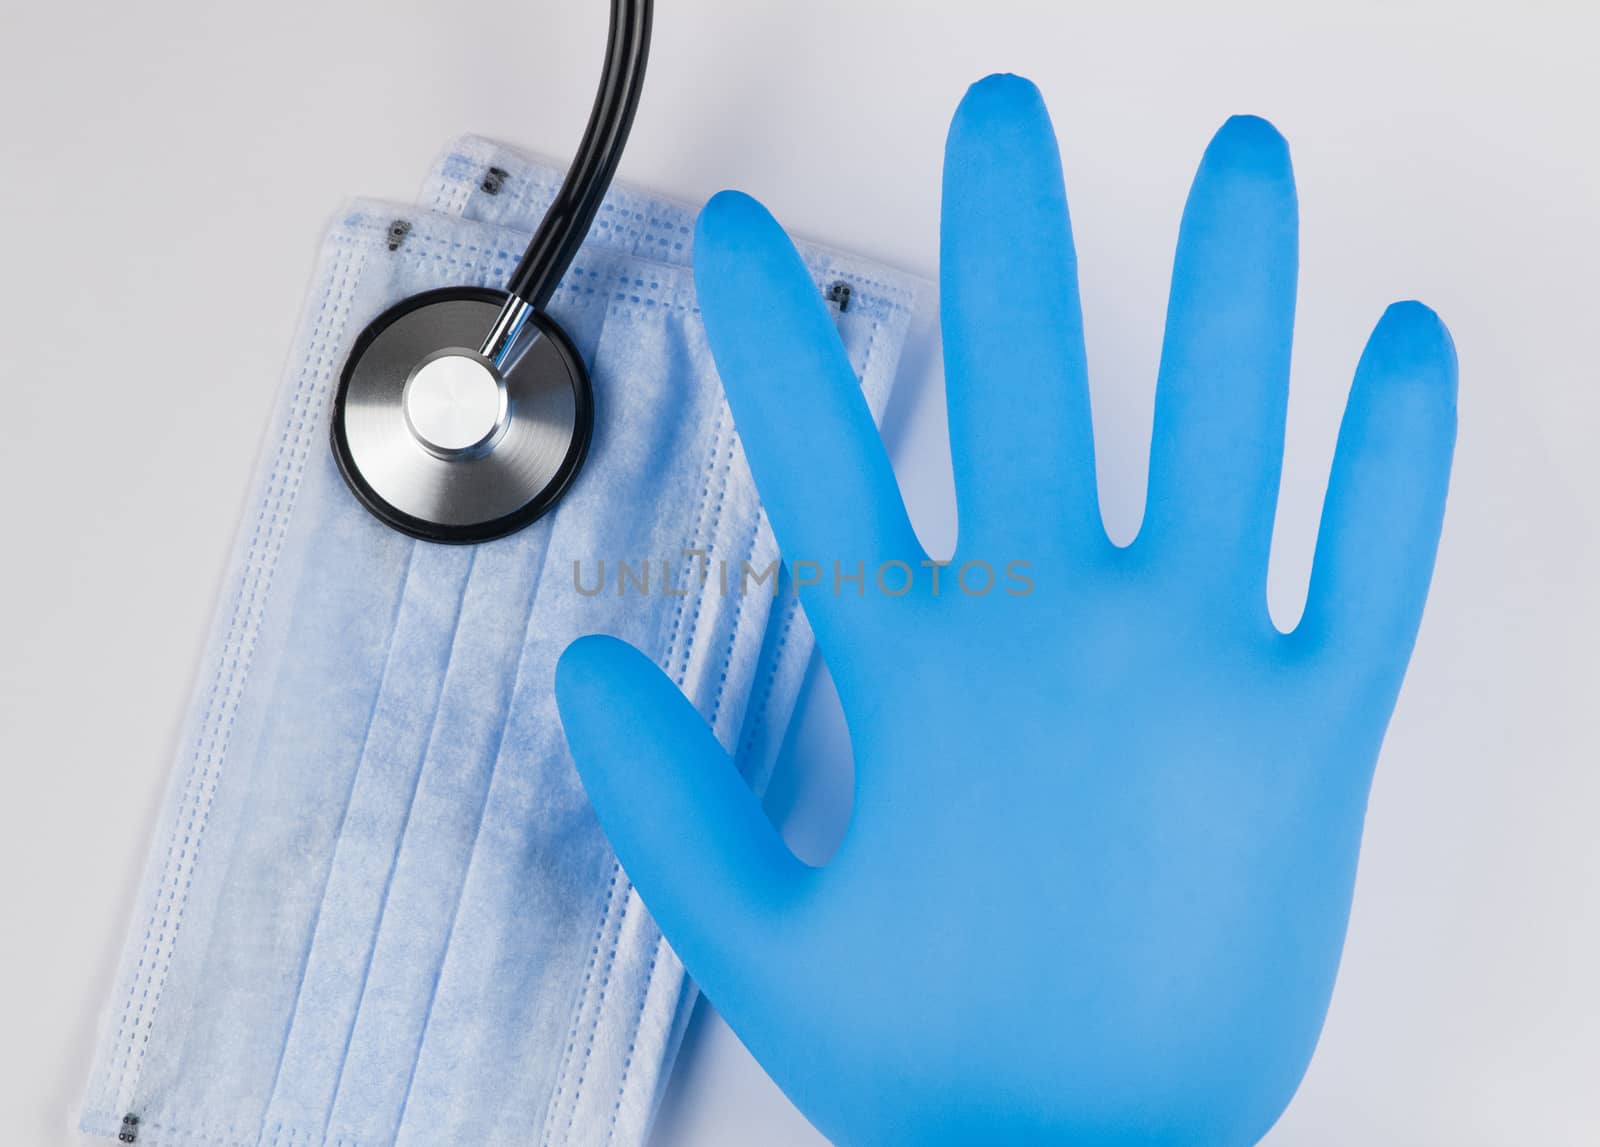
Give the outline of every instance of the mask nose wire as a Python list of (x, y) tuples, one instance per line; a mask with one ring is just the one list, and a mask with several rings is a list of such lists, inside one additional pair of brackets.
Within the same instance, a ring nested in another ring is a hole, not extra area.
[(530, 314), (543, 310), (587, 234), (613, 176), (629, 134), (643, 84), (652, 26), (653, 0), (612, 0), (604, 67), (590, 116), (576, 155), (561, 186), (506, 285), (509, 296), (478, 352), (500, 370)]

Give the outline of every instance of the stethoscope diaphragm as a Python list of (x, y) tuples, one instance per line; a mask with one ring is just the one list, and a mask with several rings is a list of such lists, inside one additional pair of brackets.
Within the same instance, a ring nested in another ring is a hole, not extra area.
[(333, 446), (340, 471), (361, 502), (389, 526), (420, 539), (457, 544), (485, 541), (521, 529), (554, 505), (574, 479), (586, 455), (593, 424), (593, 398), (583, 362), (560, 328), (539, 313), (530, 314), (498, 366), (478, 353), (477, 344), (503, 307), (506, 293), (486, 288), (446, 288), (411, 297), (377, 317), (359, 337), (340, 380), (333, 411)]

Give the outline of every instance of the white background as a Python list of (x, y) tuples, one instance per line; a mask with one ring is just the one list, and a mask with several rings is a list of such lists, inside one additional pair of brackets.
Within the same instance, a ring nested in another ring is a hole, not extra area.
[[(1119, 540), (1137, 527), (1166, 282), (1183, 194), (1210, 132), (1236, 110), (1268, 115), (1291, 139), (1302, 193), (1302, 279), (1287, 464), (1271, 599), (1281, 625), (1296, 618), (1337, 417), (1363, 337), (1389, 299), (1418, 296), (1437, 306), (1456, 334), (1462, 370), (1460, 450), (1434, 596), (1376, 780), (1348, 948), (1327, 1028), (1310, 1073), (1269, 1147), (1592, 1147), (1600, 1136), (1600, 748), (1595, 737), (1600, 384), (1592, 355), (1600, 316), (1595, 21), (1589, 3), (1075, 4), (662, 0), (646, 92), (621, 176), (694, 201), (730, 184), (759, 195), (795, 232), (933, 273), (943, 131), (965, 84), (992, 70), (1021, 71), (1042, 85), (1061, 137), (1081, 259), (1105, 515)], [(592, 94), (605, 20), (599, 1), (30, 3), (0, 2), (0, 268), (0, 507), (0, 761), (3, 765), (0, 1117), (7, 1143), (63, 1143), (226, 552), (324, 222), (348, 194), (408, 199), (444, 141), (470, 129), (559, 157), (572, 154)], [(701, 1009), (657, 1130), (660, 1147), (821, 1142), (715, 1018)], [(849, 752), (824, 678), (813, 684), (776, 802), (798, 847), (820, 856), (839, 835)], [(934, 548), (954, 537), (938, 375), (911, 380), (887, 420), (908, 500)]]

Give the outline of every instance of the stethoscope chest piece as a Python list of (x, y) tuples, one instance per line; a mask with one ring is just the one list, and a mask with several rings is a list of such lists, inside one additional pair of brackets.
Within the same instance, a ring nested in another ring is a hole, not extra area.
[(359, 336), (343, 372), (334, 403), (332, 431), (335, 456), (343, 477), (364, 505), (387, 524), (416, 538), (447, 543), (478, 543), (519, 530), (550, 509), (572, 483), (586, 455), (593, 424), (593, 398), (584, 364), (562, 331), (543, 313), (528, 312), (515, 339), (494, 364), (477, 349), (507, 302), (505, 292), (465, 287), (426, 292), (385, 311)]
[(444, 543), (477, 543), (515, 532), (550, 510), (572, 483), (587, 453), (593, 422), (593, 402), (586, 367), (561, 329), (545, 312), (601, 205), (633, 120), (648, 56), (653, 0), (614, 0), (600, 87), (573, 163), (502, 292), (481, 287), (451, 287), (412, 296), (378, 316), (358, 337), (343, 370), (332, 413), (332, 445), (339, 470), (360, 502), (383, 522), (415, 538)]

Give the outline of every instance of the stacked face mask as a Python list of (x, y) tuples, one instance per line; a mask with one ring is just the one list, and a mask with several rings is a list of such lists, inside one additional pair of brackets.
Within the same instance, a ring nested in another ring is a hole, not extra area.
[[(364, 511), (340, 481), (327, 440), (332, 393), (353, 339), (376, 314), (413, 293), (446, 285), (503, 283), (560, 181), (561, 169), (470, 138), (443, 156), (417, 209), (357, 201), (329, 231), (188, 716), (80, 1117), (89, 1136), (180, 1147), (373, 1147), (384, 1144), (639, 1144), (645, 1136), (693, 991), (609, 851), (572, 767), (552, 696), (555, 660), (575, 636), (603, 631), (654, 652), (759, 788), (767, 781), (813, 644), (790, 590), (753, 579), (778, 560), (706, 348), (689, 269), (693, 208), (615, 187), (549, 308), (591, 366), (597, 416), (590, 456), (575, 486), (554, 512), (516, 535), (473, 547), (436, 546), (394, 533)], [(861, 260), (802, 244), (875, 414), (883, 412), (921, 284)]]

